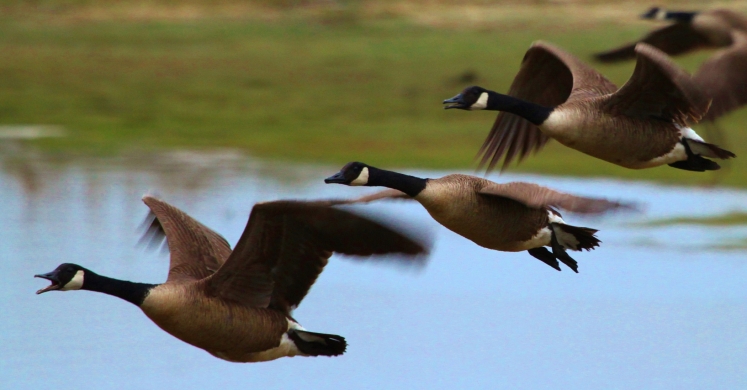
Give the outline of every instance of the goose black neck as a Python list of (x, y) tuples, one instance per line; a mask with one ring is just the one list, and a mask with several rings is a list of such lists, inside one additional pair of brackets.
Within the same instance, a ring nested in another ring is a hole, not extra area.
[(85, 275), (84, 283), (81, 289), (99, 292), (114, 296), (139, 306), (142, 304), (150, 289), (156, 286), (155, 284), (138, 283), (120, 280), (99, 275), (88, 271)]
[(667, 11), (665, 17), (666, 19), (681, 23), (691, 23), (696, 14), (696, 12), (689, 12), (671, 11)]
[(383, 186), (401, 191), (412, 197), (416, 196), (425, 188), (427, 180), (425, 179), (390, 171), (369, 167), (369, 178), (366, 186)]
[(505, 111), (522, 117), (536, 125), (542, 124), (550, 115), (554, 108), (544, 106), (506, 95), (500, 94), (492, 91), (488, 91), (489, 96), (486, 110)]

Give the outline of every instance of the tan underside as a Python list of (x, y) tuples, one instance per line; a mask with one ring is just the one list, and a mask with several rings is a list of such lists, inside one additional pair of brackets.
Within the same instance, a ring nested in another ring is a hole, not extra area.
[(449, 175), (442, 178), (429, 180), (427, 188), (415, 197), (425, 208), (434, 219), (448, 229), (486, 248), (502, 251), (521, 251), (527, 249), (525, 242), (535, 237), (548, 223), (547, 209), (535, 209), (529, 208), (518, 202), (506, 198), (485, 196), (476, 193), (480, 187), (490, 183), (486, 180), (466, 175)]
[[(290, 323), (283, 314), (273, 310), (261, 308), (250, 308), (224, 302), (218, 299), (206, 297), (189, 288), (199, 282), (183, 284), (166, 284), (155, 287), (149, 294), (141, 306), (142, 310), (152, 321), (166, 332), (187, 343), (205, 350), (219, 358), (235, 362), (250, 362), (275, 359), (279, 357), (297, 355), (298, 351), (295, 346), (279, 348)], [(261, 352), (276, 349), (270, 354)]]
[(540, 128), (545, 133), (564, 145), (605, 161), (631, 169), (640, 169), (667, 164), (686, 159), (686, 154), (673, 153), (680, 140), (680, 131), (672, 124), (664, 122), (655, 123), (651, 121), (638, 120), (627, 117), (612, 117), (595, 110), (585, 110), (571, 107), (556, 109)]

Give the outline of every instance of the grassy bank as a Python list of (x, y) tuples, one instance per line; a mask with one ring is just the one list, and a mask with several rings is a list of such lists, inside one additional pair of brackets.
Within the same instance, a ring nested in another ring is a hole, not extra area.
[[(282, 19), (282, 10), (268, 11), (267, 17), (227, 17), (232, 13), (191, 17), (95, 17), (103, 11), (50, 11), (45, 7), (38, 13), (18, 5), (1, 15), (0, 23), (0, 124), (41, 124), (62, 126), (68, 136), (34, 141), (49, 152), (104, 155), (162, 148), (236, 148), (256, 156), (340, 164), (353, 159), (389, 167), (472, 168), (473, 158), (492, 123), (494, 114), (443, 111), (440, 102), (471, 83), (505, 92), (526, 49), (533, 40), (546, 39), (586, 58), (592, 52), (639, 36), (650, 24), (612, 24), (578, 18), (575, 23), (543, 17), (527, 23), (526, 19), (470, 24), (468, 19), (445, 19), (449, 23), (426, 23), (392, 13), (378, 13), (369, 19), (366, 12), (347, 9), (316, 10), (313, 18), (298, 13)], [(600, 175), (691, 183), (707, 183), (711, 176), (664, 168), (631, 172), (552, 143), (542, 153), (517, 167), (521, 170), (553, 174)], [(720, 123), (728, 133), (729, 146), (739, 157), (722, 181), (730, 186), (747, 186), (747, 147), (747, 132), (743, 130), (747, 109), (727, 117)], [(597, 67), (619, 85), (632, 73), (633, 63)], [(692, 71), (709, 52), (677, 59)]]

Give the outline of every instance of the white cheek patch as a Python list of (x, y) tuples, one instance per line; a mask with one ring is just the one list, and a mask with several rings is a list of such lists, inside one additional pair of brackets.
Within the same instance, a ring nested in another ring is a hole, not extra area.
[(366, 184), (367, 184), (369, 177), (369, 171), (367, 167), (364, 167), (358, 177), (349, 184), (352, 186), (362, 186)]
[(475, 103), (470, 106), (470, 110), (478, 110), (485, 109), (487, 106), (489, 96), (487, 92), (483, 92)]
[(659, 9), (656, 14), (655, 19), (661, 21), (665, 21), (666, 19), (667, 11), (666, 11), (663, 9)]
[(84, 279), (84, 271), (78, 270), (72, 279), (61, 288), (60, 289), (61, 291), (78, 290), (82, 287)]

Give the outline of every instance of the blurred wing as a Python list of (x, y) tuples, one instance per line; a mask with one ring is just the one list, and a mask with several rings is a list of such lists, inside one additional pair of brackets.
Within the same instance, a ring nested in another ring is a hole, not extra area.
[(694, 82), (703, 89), (706, 94), (713, 99), (711, 107), (703, 119), (713, 121), (733, 110), (747, 104), (747, 35), (739, 32), (733, 32), (734, 45), (717, 53), (701, 65), (693, 77)]
[[(599, 73), (570, 54), (549, 44), (542, 42), (535, 42), (525, 55), (520, 69), (509, 90), (508, 95), (549, 107), (554, 107), (570, 101), (608, 94), (615, 91), (616, 87)], [(538, 152), (549, 139), (538, 127), (522, 117), (506, 112), (500, 112), (487, 138), (478, 152), (480, 159), (480, 167), (487, 165), (487, 171), (492, 170), (499, 161), (503, 158), (502, 170), (506, 168), (517, 154), (520, 162), (533, 150)]]
[(396, 199), (413, 200), (415, 199), (406, 194), (398, 190), (392, 189), (387, 189), (375, 193), (346, 201), (346, 203), (352, 204), (357, 203), (367, 203), (383, 199)]
[(333, 252), (350, 255), (363, 256), (392, 253), (418, 255), (427, 252), (427, 246), (419, 241), (373, 221), (346, 211), (329, 207), (327, 202), (276, 201), (255, 205), (246, 228), (234, 251), (224, 265), (210, 280), (207, 287), (209, 292), (222, 298), (255, 307), (272, 307), (288, 313), (300, 303), (323, 269)]
[(638, 43), (642, 42), (650, 45), (670, 55), (676, 55), (700, 48), (709, 46), (709, 41), (707, 37), (693, 29), (689, 23), (677, 23), (655, 30), (651, 32), (638, 42), (631, 43), (611, 50), (595, 54), (595, 58), (602, 62), (612, 62), (632, 59), (636, 57), (636, 53), (635, 48)]
[(592, 198), (582, 197), (560, 192), (541, 186), (534, 184), (522, 182), (510, 182), (512, 183), (490, 185), (483, 188), (479, 191), (479, 194), (489, 196), (498, 196), (508, 198), (519, 202), (529, 207), (538, 209), (543, 207), (560, 208), (571, 212), (580, 213), (599, 213), (618, 208), (632, 208), (632, 206), (599, 198)]
[(179, 209), (157, 198), (147, 195), (142, 200), (151, 210), (148, 218), (151, 222), (140, 242), (149, 241), (149, 245), (160, 244), (165, 238), (170, 254), (170, 264), (167, 282), (197, 280), (202, 279), (214, 273), (231, 254), (230, 244), (223, 237), (194, 219)]
[(655, 119), (675, 123), (681, 126), (687, 126), (690, 120), (697, 122), (707, 111), (710, 103), (709, 99), (686, 72), (672, 62), (668, 56), (659, 50), (647, 44), (636, 45), (637, 61), (633, 74), (626, 84), (607, 99), (602, 109), (614, 115), (623, 115), (643, 119)]

